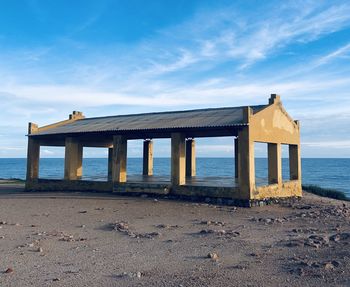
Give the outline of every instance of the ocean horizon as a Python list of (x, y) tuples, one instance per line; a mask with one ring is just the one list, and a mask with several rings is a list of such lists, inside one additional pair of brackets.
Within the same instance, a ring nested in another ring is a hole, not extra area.
[[(350, 199), (350, 158), (302, 158), (302, 182), (305, 186), (311, 184), (320, 186), (324, 188), (332, 188), (344, 192)], [(197, 176), (203, 177), (212, 176), (234, 177), (234, 158), (198, 157), (196, 162), (197, 170)], [(11, 179), (9, 178), (25, 179), (26, 169), (26, 158), (0, 158), (0, 179)], [(83, 179), (100, 181), (107, 179), (107, 158), (83, 158)], [(58, 179), (63, 178), (64, 168), (64, 158), (40, 158), (39, 178)], [(255, 163), (256, 177), (258, 185), (266, 184), (268, 175), (267, 170), (267, 158), (256, 158)], [(170, 176), (170, 158), (165, 158), (159, 157), (154, 159), (154, 175)], [(128, 158), (127, 171), (128, 175), (142, 174), (142, 158)], [(288, 158), (282, 158), (282, 174), (283, 180), (289, 180), (289, 165)]]

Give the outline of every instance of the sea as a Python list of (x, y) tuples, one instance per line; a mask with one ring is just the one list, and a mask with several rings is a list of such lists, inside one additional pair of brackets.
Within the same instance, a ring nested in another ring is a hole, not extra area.
[[(302, 158), (302, 183), (305, 185), (312, 184), (327, 188), (335, 189), (344, 192), (350, 199), (350, 158)], [(213, 176), (234, 177), (234, 158), (197, 158), (196, 161), (197, 176), (202, 177)], [(0, 179), (8, 179), (12, 178), (25, 179), (26, 169), (26, 158), (0, 158)], [(83, 179), (100, 181), (107, 179), (107, 158), (83, 158)], [(58, 179), (63, 178), (64, 166), (64, 158), (40, 158), (39, 178)], [(267, 158), (255, 158), (256, 181), (260, 186), (267, 183)], [(170, 176), (170, 158), (154, 158), (154, 175)], [(142, 158), (128, 158), (127, 165), (127, 174), (142, 174)], [(282, 160), (282, 175), (284, 180), (288, 180), (289, 176), (289, 163), (287, 158)]]

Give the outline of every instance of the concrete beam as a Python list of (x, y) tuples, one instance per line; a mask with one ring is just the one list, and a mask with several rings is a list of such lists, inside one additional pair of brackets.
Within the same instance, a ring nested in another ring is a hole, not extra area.
[(64, 179), (67, 180), (76, 180), (81, 178), (82, 174), (82, 162), (83, 148), (82, 146), (77, 139), (71, 137), (67, 137), (65, 141), (65, 158)]
[(186, 142), (186, 175), (187, 177), (191, 177), (196, 176), (196, 161), (195, 144), (195, 140), (193, 139), (187, 139)]
[(281, 148), (281, 144), (269, 143), (268, 144), (268, 180), (269, 184), (277, 184), (275, 183), (281, 184), (282, 182), (282, 165)]
[(184, 134), (180, 133), (172, 133), (171, 136), (171, 183), (174, 185), (181, 185), (185, 184), (186, 179), (185, 178), (186, 174), (185, 173), (185, 138)]
[(143, 175), (150, 176), (154, 175), (153, 174), (153, 141), (151, 140), (145, 140), (143, 143)]
[(40, 146), (39, 141), (31, 137), (28, 138), (27, 160), (27, 169), (26, 180), (29, 181), (33, 180), (38, 178), (39, 174), (39, 168), (40, 150)]
[(289, 145), (289, 157), (290, 179), (293, 180), (301, 180), (301, 160), (300, 149), (300, 145)]
[(113, 165), (112, 180), (113, 182), (122, 183), (126, 182), (127, 178), (127, 172), (126, 168), (127, 164), (127, 139), (125, 136), (117, 135), (118, 136), (113, 136)]
[(250, 134), (249, 127), (244, 127), (239, 133), (238, 138), (239, 152), (238, 150), (239, 166), (239, 182), (240, 196), (244, 199), (251, 199), (255, 188), (255, 174), (254, 151), (254, 141), (251, 139)]

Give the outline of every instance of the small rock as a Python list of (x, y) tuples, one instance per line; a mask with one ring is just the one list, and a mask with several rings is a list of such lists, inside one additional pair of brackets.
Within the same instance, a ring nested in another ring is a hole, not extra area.
[(55, 281), (60, 281), (60, 279), (58, 278), (53, 278), (52, 281), (57, 282)]
[(42, 247), (39, 247), (37, 250), (37, 252), (42, 253), (43, 251)]
[(209, 258), (213, 260), (213, 261), (217, 261), (219, 259), (219, 255), (218, 257), (217, 253), (210, 253), (206, 256)]
[(340, 262), (339, 262), (335, 260), (331, 261), (331, 262), (334, 267), (339, 267), (340, 266)]
[(334, 265), (330, 262), (328, 262), (324, 264), (324, 269), (327, 270), (333, 270), (334, 269)]
[(85, 210), (81, 211), (78, 212), (82, 214), (87, 213), (87, 211)]
[(0, 239), (4, 239), (6, 237), (4, 236), (0, 236)]
[(83, 224), (82, 223), (81, 228), (85, 228), (86, 226), (87, 225)]
[(8, 273), (6, 274), (11, 273), (15, 271), (13, 269), (9, 267), (9, 268), (6, 269), (4, 273)]

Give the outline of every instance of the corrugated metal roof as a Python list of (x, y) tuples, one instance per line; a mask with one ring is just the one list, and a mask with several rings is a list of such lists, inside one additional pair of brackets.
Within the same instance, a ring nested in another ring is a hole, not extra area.
[[(41, 135), (68, 134), (96, 132), (139, 131), (170, 129), (200, 128), (229, 127), (247, 124), (243, 120), (243, 111), (244, 107), (230, 107), (228, 108), (217, 108), (170, 112), (148, 113), (140, 114), (124, 115), (103, 117), (87, 118), (79, 120), (60, 126), (34, 133), (32, 136)], [(254, 113), (266, 107), (266, 104), (259, 106), (251, 106)]]

